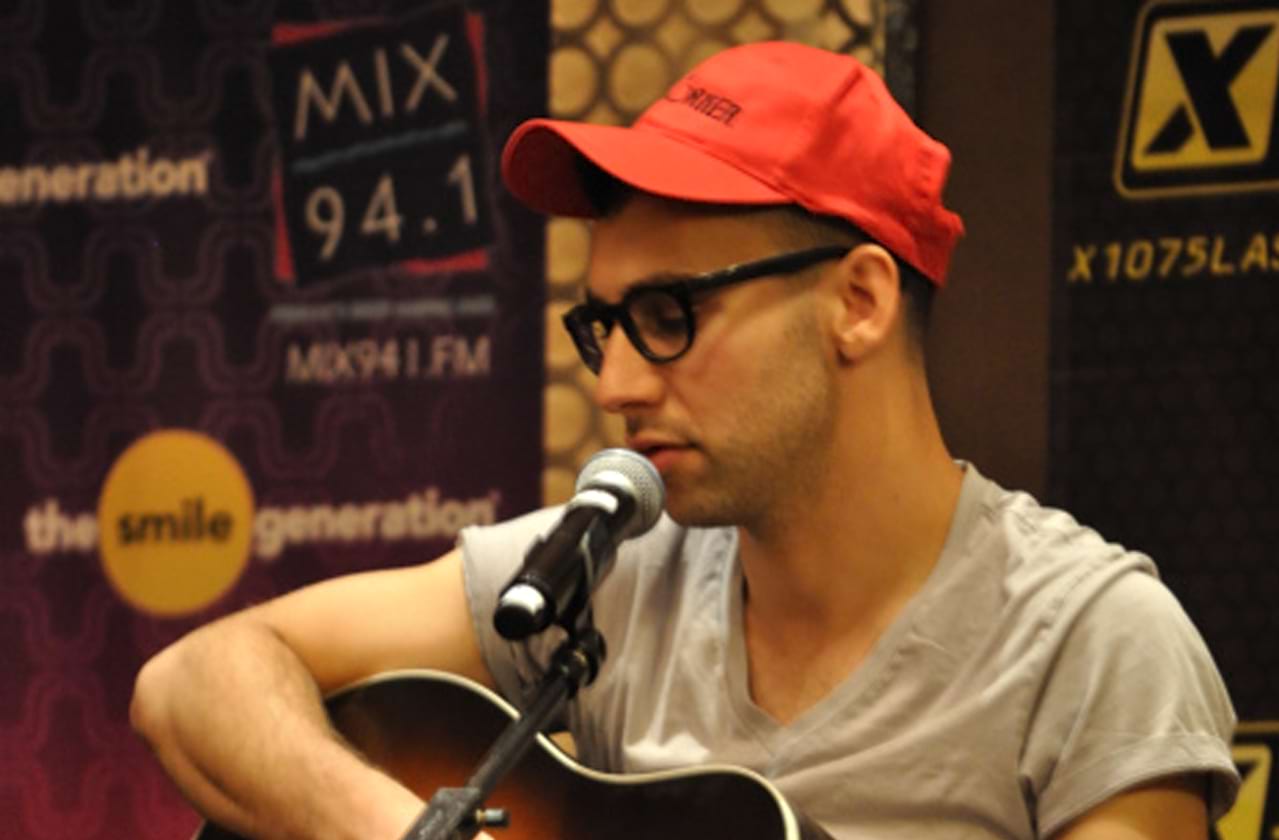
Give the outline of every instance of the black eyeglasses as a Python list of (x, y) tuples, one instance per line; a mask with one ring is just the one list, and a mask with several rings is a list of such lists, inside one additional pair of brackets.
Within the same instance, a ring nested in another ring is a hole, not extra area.
[(763, 277), (793, 273), (821, 262), (842, 257), (852, 249), (848, 246), (823, 246), (774, 256), (721, 269), (672, 282), (643, 285), (631, 288), (617, 304), (610, 304), (595, 300), (588, 300), (574, 307), (563, 316), (563, 321), (585, 365), (594, 373), (599, 374), (603, 359), (602, 345), (619, 321), (628, 339), (643, 357), (654, 363), (666, 363), (679, 358), (691, 347), (696, 329), (692, 296), (714, 289)]

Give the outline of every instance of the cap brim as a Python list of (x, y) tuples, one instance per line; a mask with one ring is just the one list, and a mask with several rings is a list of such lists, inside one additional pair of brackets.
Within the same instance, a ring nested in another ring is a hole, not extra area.
[(608, 173), (638, 190), (667, 198), (702, 203), (739, 204), (789, 204), (789, 198), (732, 165), (686, 143), (671, 138), (650, 127), (618, 127), (533, 118), (519, 126), (507, 142), (502, 159), (502, 171), (505, 184), (516, 197), (532, 209), (551, 215), (591, 217), (599, 214), (582, 187), (578, 156), (585, 157)]

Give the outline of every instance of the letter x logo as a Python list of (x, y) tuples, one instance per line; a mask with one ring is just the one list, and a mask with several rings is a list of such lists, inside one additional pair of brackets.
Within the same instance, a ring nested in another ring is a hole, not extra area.
[(1279, 774), (1274, 765), (1274, 752), (1279, 746), (1279, 728), (1272, 723), (1242, 722), (1239, 726), (1232, 749), (1233, 760), (1242, 777), (1242, 785), (1233, 808), (1216, 823), (1213, 840), (1265, 840), (1279, 835), (1279, 821), (1274, 806), (1279, 789)]
[(1147, 7), (1138, 26), (1115, 174), (1118, 191), (1129, 197), (1279, 188), (1279, 145), (1275, 123), (1276, 99), (1279, 94), (1279, 2), (1254, 2), (1226, 3), (1154, 3)]

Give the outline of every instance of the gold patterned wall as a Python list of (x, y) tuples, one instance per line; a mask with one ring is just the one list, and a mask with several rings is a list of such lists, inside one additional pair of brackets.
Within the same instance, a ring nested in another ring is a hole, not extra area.
[[(552, 0), (552, 52), (550, 60), (549, 111), (553, 117), (609, 124), (627, 124), (691, 66), (714, 52), (735, 44), (772, 39), (794, 40), (854, 55), (881, 71), (885, 64), (886, 33), (894, 5), (886, 0)], [(574, 349), (560, 322), (561, 315), (578, 299), (587, 261), (589, 228), (582, 220), (553, 219), (547, 229), (547, 270), (545, 436), (544, 499), (549, 505), (569, 498), (580, 464), (601, 447), (621, 444), (621, 422), (598, 411), (591, 399), (594, 378), (579, 362)]]

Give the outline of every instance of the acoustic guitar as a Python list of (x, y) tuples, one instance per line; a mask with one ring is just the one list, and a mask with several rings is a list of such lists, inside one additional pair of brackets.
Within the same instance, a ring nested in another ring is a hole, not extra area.
[[(829, 834), (791, 808), (777, 789), (758, 773), (726, 765), (708, 765), (689, 769), (625, 775), (600, 773), (580, 765), (546, 736), (538, 735), (538, 742), (491, 793), (485, 805), (509, 811), (510, 826), (485, 829), (499, 840), (815, 840), (832, 840)], [(338, 691), (327, 700), (327, 710), (337, 730), (370, 761), (428, 800), (438, 788), (464, 785), (494, 740), (518, 713), (498, 695), (464, 678), (436, 671), (416, 670), (382, 674)], [(245, 840), (213, 823), (205, 823), (192, 840)]]

